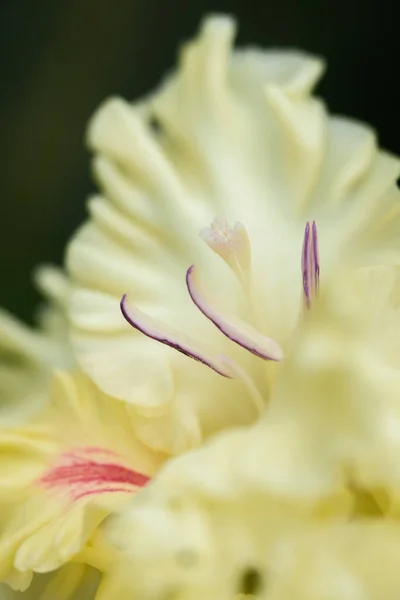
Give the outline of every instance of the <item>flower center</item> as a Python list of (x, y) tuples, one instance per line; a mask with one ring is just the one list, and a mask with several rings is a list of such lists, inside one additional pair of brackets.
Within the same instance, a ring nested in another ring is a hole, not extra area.
[[(129, 305), (126, 293), (120, 303), (121, 312), (128, 323), (134, 328), (150, 338), (169, 346), (183, 354), (207, 366), (223, 377), (246, 379), (245, 371), (231, 359), (221, 354), (217, 355), (212, 353), (200, 342), (150, 317), (133, 305)], [(213, 323), (221, 333), (234, 343), (239, 345), (261, 359), (269, 361), (281, 361), (284, 355), (279, 345), (249, 324), (218, 309), (204, 291), (199, 280), (196, 267), (192, 265), (186, 272), (186, 285), (190, 298), (203, 315)], [(210, 248), (223, 259), (236, 275), (243, 287), (250, 283), (251, 257), (250, 245), (247, 232), (242, 224), (236, 223), (232, 229), (224, 220), (214, 220), (210, 227), (201, 230), (200, 235)], [(306, 223), (301, 262), (304, 303), (308, 309), (318, 292), (320, 270), (319, 266), (317, 228), (315, 221)]]

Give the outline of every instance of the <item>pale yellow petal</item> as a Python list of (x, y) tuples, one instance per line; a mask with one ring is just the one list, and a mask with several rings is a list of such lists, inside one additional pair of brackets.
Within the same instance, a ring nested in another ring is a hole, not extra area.
[(0, 474), (2, 489), (0, 500), (0, 581), (5, 581), (15, 589), (24, 590), (30, 583), (32, 573), (46, 573), (60, 568), (83, 551), (102, 521), (145, 485), (165, 460), (164, 456), (148, 450), (134, 435), (126, 405), (103, 394), (84, 375), (59, 372), (53, 384), (51, 402), (31, 419), (30, 426), (4, 429), (0, 432), (1, 467)]
[(14, 591), (6, 585), (0, 586), (0, 600), (94, 600), (99, 580), (99, 574), (94, 570), (79, 564), (70, 563), (53, 573), (42, 575), (35, 575), (31, 586), (26, 590), (22, 592)]

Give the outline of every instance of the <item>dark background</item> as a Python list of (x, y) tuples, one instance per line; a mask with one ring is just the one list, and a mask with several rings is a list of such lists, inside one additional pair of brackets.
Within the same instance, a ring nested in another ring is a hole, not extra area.
[(66, 240), (85, 214), (84, 201), (92, 187), (83, 139), (86, 122), (101, 100), (113, 93), (134, 98), (146, 92), (156, 84), (163, 73), (174, 64), (178, 43), (194, 34), (203, 13), (221, 11), (234, 13), (239, 19), (239, 43), (299, 47), (326, 56), (330, 67), (319, 90), (334, 112), (347, 114), (369, 122), (379, 130), (381, 144), (400, 154), (400, 88), (397, 82), (400, 56), (400, 36), (396, 21), (396, 0), (268, 0), (236, 2), (211, 2), (197, 0), (0, 0), (1, 71), (0, 120), (1, 136), (0, 153), (0, 303), (29, 321), (37, 298), (31, 284), (30, 272), (37, 262), (61, 262)]

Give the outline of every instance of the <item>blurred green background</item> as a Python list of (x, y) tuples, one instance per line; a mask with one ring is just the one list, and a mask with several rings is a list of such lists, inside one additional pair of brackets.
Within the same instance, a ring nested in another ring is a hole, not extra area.
[(84, 147), (84, 135), (86, 122), (97, 106), (107, 95), (120, 94), (128, 98), (134, 98), (150, 90), (174, 63), (178, 44), (194, 33), (202, 16), (208, 12), (231, 12), (239, 18), (240, 28), (238, 42), (268, 46), (295, 46), (323, 55), (329, 60), (329, 69), (319, 90), (334, 112), (347, 114), (369, 122), (379, 130), (381, 143), (392, 151), (400, 153), (400, 89), (397, 83), (400, 52), (400, 37), (396, 31), (396, 3), (391, 0), (273, 0), (232, 2), (210, 2), (203, 0), (2, 0), (0, 7), (1, 71), (0, 125), (1, 131), (0, 224), (0, 303), (29, 321), (38, 298), (31, 284), (30, 272), (38, 262), (61, 262), (66, 240), (85, 215), (85, 199), (92, 190), (89, 169), (89, 157)]

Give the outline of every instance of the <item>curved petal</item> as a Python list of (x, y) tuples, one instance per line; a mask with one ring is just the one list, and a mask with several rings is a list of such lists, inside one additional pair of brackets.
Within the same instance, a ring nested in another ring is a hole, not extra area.
[(0, 581), (6, 581), (15, 589), (25, 589), (30, 583), (33, 573), (45, 573), (58, 569), (84, 549), (101, 522), (114, 510), (145, 485), (164, 460), (163, 456), (147, 449), (134, 437), (125, 405), (102, 394), (82, 375), (72, 376), (61, 372), (56, 379), (51, 403), (34, 419), (30, 427), (2, 430), (0, 434), (2, 472), (0, 556)]
[(54, 573), (42, 575), (35, 575), (29, 588), (22, 592), (15, 591), (5, 585), (0, 585), (0, 597), (4, 600), (17, 600), (21, 598), (21, 592), (26, 600), (61, 600), (95, 600), (97, 589), (99, 582), (99, 573), (87, 566), (75, 563), (71, 563), (62, 567)]
[(48, 400), (48, 387), (51, 369), (55, 366), (69, 368), (74, 364), (71, 349), (67, 340), (67, 326), (65, 314), (65, 306), (67, 302), (68, 285), (65, 277), (60, 270), (52, 267), (42, 267), (36, 272), (37, 285), (49, 302), (42, 307), (38, 320), (38, 328), (27, 327), (5, 311), (0, 309), (0, 418), (2, 425), (13, 424), (26, 420), (43, 407)]

